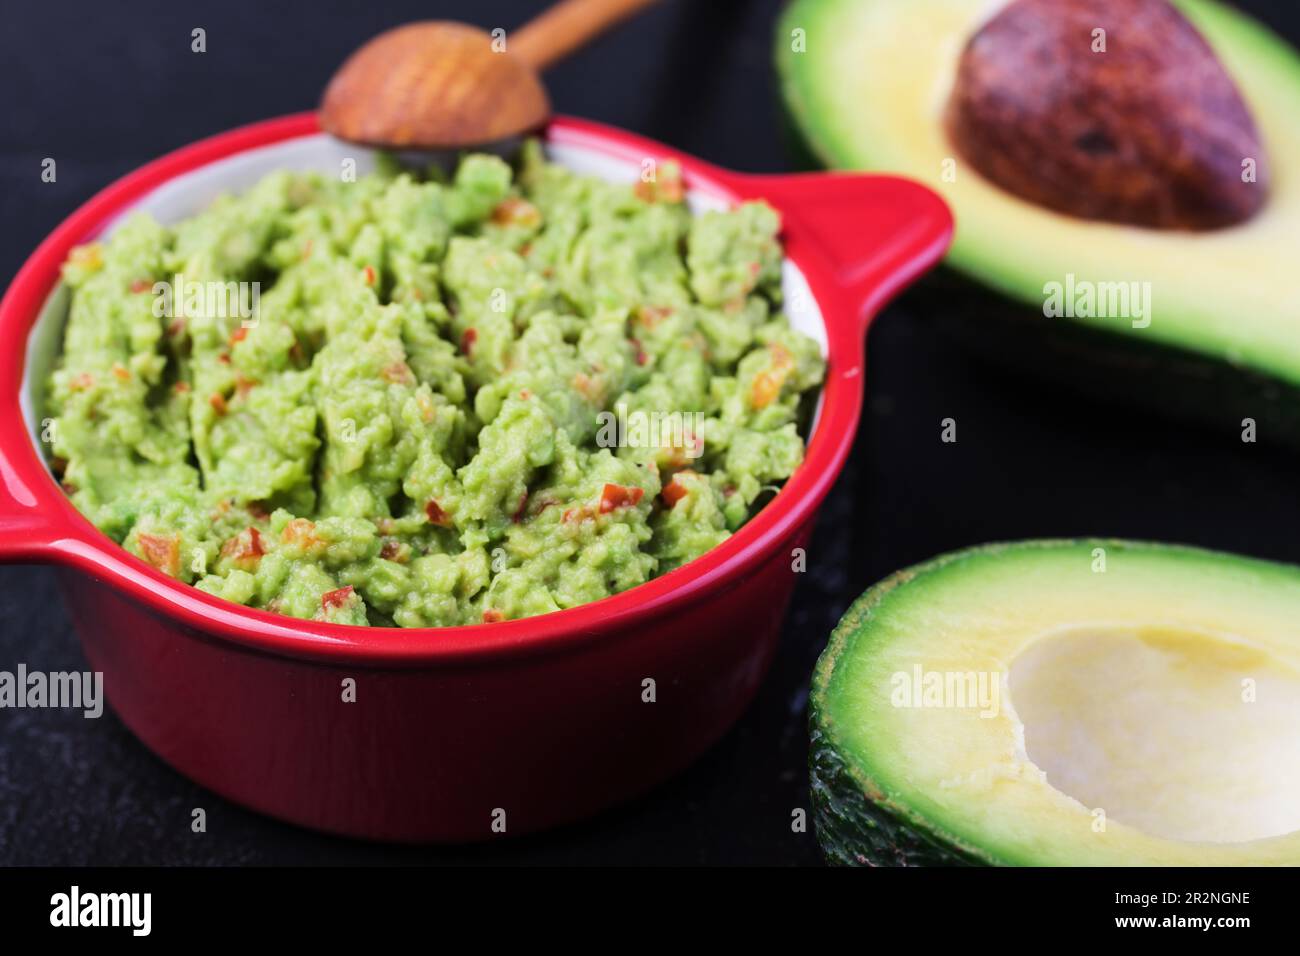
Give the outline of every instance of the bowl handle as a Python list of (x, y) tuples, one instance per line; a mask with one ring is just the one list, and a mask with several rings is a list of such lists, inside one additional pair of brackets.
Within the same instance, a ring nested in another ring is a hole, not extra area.
[[(792, 257), (819, 259), (825, 268), (826, 278), (839, 290), (841, 303), (855, 320), (852, 330), (859, 338), (880, 308), (904, 287), (939, 262), (952, 240), (953, 218), (945, 202), (931, 190), (911, 180), (897, 176), (830, 172), (786, 175), (731, 174), (726, 184), (743, 198), (764, 199), (780, 212), (786, 227), (786, 248)], [(835, 322), (834, 314), (827, 314), (827, 322)]]
[(45, 464), (34, 451), (17, 401), (11, 399), (0, 406), (0, 562), (9, 563), (57, 560), (63, 552), (59, 545), (84, 536), (84, 532), (68, 514), (70, 509), (48, 472)]

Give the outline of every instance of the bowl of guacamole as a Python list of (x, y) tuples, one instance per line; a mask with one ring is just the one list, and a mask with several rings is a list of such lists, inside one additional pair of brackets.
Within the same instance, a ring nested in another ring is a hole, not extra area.
[(793, 327), (783, 311), (781, 217), (763, 201), (692, 210), (677, 164), (650, 162), (632, 182), (613, 182), (555, 163), (532, 141), (517, 156), (467, 155), (450, 174), (405, 171), (381, 157), (365, 170), (341, 160), (337, 172), (268, 170), (247, 188), (160, 216), (138, 211), (121, 219), (104, 238), (72, 248), (61, 270), (69, 298), (56, 361), (42, 383), (50, 465), (75, 507), (106, 535), (159, 572), (226, 601), (295, 618), (345, 624), (432, 628), (515, 620), (588, 604), (670, 573), (718, 546), (748, 521), (799, 467), (824, 363), (821, 344)]
[(519, 156), (468, 156), (449, 175), (410, 174), (322, 134), (313, 113), (233, 129), (158, 159), (109, 186), (63, 221), (25, 263), (0, 304), (0, 332), (10, 344), (0, 372), (0, 559), (57, 564), (71, 621), (120, 721), (180, 773), (250, 808), (309, 827), (366, 838), (425, 842), (495, 840), (576, 820), (642, 791), (683, 768), (728, 731), (756, 693), (782, 633), (783, 609), (805, 568), (815, 513), (848, 456), (861, 410), (865, 325), (882, 301), (941, 257), (953, 225), (943, 202), (924, 187), (890, 177), (840, 174), (753, 176), (726, 171), (629, 133), (574, 118), (558, 118)]

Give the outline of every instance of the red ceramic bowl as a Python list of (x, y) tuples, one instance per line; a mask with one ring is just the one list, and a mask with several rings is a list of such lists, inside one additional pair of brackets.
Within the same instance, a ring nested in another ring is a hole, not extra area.
[[(175, 151), (109, 186), (65, 220), (25, 263), (0, 304), (0, 335), (8, 345), (0, 359), (0, 561), (52, 561), (60, 571), (72, 619), (93, 669), (103, 672), (109, 704), (142, 741), (177, 770), (231, 800), (294, 823), (355, 836), (404, 841), (466, 841), (524, 832), (575, 820), (645, 789), (687, 765), (725, 732), (750, 702), (770, 660), (793, 584), (792, 550), (806, 543), (816, 510), (845, 461), (861, 411), (864, 329), (885, 301), (940, 258), (950, 239), (952, 221), (943, 201), (918, 184), (892, 177), (831, 174), (759, 176), (728, 172), (639, 137), (584, 121), (557, 118), (545, 133), (548, 147), (561, 163), (632, 179), (645, 157), (677, 159), (696, 206), (763, 197), (783, 214), (791, 320), (822, 339), (829, 359), (828, 375), (805, 463), (761, 512), (723, 545), (679, 570), (600, 602), (526, 620), (443, 629), (360, 628), (297, 620), (228, 604), (163, 576), (104, 537), (73, 508), (49, 473), (39, 447), (40, 384), (57, 346), (61, 323), (58, 269), (72, 246), (90, 240), (136, 205), (170, 217), (194, 212), (219, 189), (240, 188), (274, 167), (338, 169), (338, 157), (358, 153), (321, 135), (313, 113), (245, 126)], [(645, 680), (655, 681), (655, 702), (642, 701)], [(356, 702), (343, 700), (347, 678), (355, 680)]]

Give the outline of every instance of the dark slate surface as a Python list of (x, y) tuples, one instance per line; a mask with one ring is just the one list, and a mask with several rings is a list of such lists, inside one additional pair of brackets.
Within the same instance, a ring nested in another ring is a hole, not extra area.
[[(152, 757), (111, 714), (96, 722), (62, 711), (0, 711), (0, 862), (21, 864), (528, 863), (812, 864), (819, 860), (811, 835), (791, 833), (790, 810), (807, 805), (805, 714), (808, 675), (831, 627), (855, 595), (892, 570), (955, 547), (1017, 537), (1094, 534), (1175, 540), (1292, 561), (1300, 560), (1300, 509), (1295, 508), (1295, 456), (1047, 389), (978, 363), (916, 321), (917, 299), (908, 296), (887, 311), (869, 336), (868, 406), (852, 458), (823, 512), (770, 679), (739, 726), (692, 769), (631, 804), (555, 833), (470, 849), (388, 847), (325, 837), (264, 819), (206, 793)], [(230, 126), (311, 106), (332, 69), (355, 45), (382, 28), (412, 19), (443, 17), (510, 27), (542, 6), (533, 2), (324, 2), (295, 6), (237, 2), (54, 3), (9, 5), (0, 37), (0, 88), (5, 91), (0, 152), (0, 276), (10, 277), (44, 234), (93, 191), (154, 155)], [(730, 167), (759, 171), (785, 169), (768, 54), (777, 3), (676, 0), (552, 71), (548, 79), (558, 110), (624, 126)], [(51, 572), (37, 567), (0, 568), (0, 668), (79, 669), (85, 665)], [(1292, 5), (1257, 1), (1240, 4), (1300, 40), (1300, 18)], [(46, 155), (58, 159), (58, 183), (41, 184), (38, 163)], [(208, 30), (208, 54), (189, 53), (189, 33), (197, 25)], [(959, 442), (941, 444), (939, 421), (951, 415), (959, 422)], [(190, 809), (208, 811), (208, 833), (189, 832)]]

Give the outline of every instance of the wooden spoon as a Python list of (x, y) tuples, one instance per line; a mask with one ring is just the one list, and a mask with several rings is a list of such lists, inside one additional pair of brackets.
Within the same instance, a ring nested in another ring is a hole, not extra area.
[(514, 138), (542, 126), (550, 114), (550, 103), (537, 73), (655, 0), (563, 0), (518, 30), (489, 32), (453, 21), (427, 21), (403, 25), (378, 35), (353, 53), (333, 77), (326, 90), (319, 113), (322, 128), (340, 139), (375, 147), (407, 151), (460, 150)]

